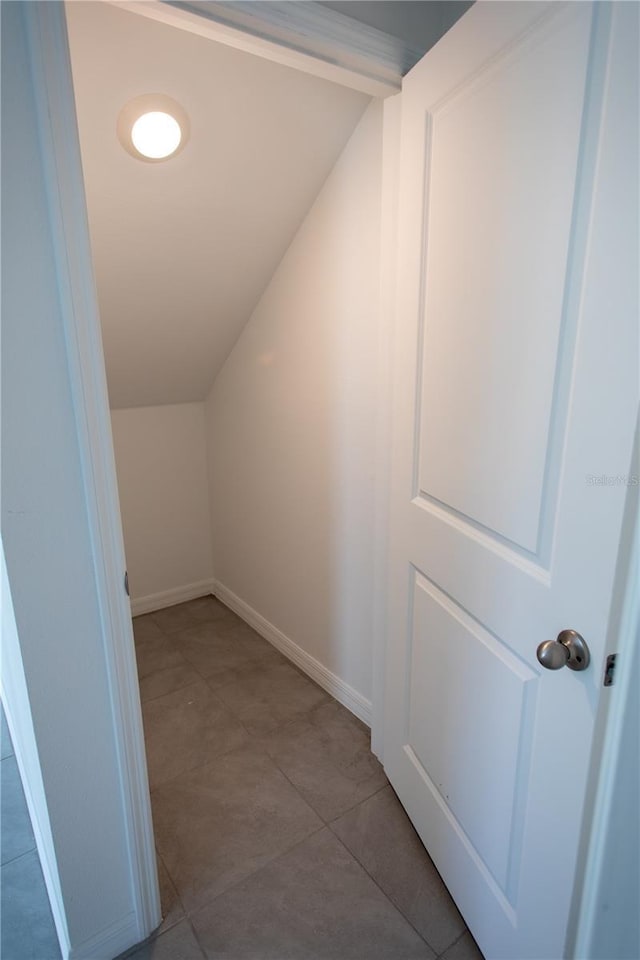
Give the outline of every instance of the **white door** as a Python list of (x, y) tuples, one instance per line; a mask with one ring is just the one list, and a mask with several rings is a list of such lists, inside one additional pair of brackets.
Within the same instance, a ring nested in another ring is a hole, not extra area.
[[(622, 521), (637, 403), (637, 5), (545, 4), (479, 2), (407, 76), (402, 95), (397, 332), (390, 540), (390, 626), (387, 645), (384, 761), (388, 776), (487, 958), (561, 958), (565, 948), (595, 716), (602, 693), (603, 657)], [(591, 649), (592, 663), (584, 672), (542, 669), (535, 648), (567, 627), (581, 632)]]

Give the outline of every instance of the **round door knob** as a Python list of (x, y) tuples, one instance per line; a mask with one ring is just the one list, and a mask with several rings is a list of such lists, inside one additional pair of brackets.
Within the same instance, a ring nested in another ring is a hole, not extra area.
[(570, 654), (568, 648), (556, 640), (548, 640), (540, 644), (537, 649), (537, 658), (541, 665), (547, 669), (552, 670), (556, 670), (568, 664)]
[(547, 669), (556, 670), (566, 665), (571, 669), (577, 671), (585, 670), (588, 666), (590, 661), (590, 653), (586, 642), (580, 634), (573, 630), (562, 630), (556, 640), (544, 641), (537, 648), (537, 658), (541, 665)]

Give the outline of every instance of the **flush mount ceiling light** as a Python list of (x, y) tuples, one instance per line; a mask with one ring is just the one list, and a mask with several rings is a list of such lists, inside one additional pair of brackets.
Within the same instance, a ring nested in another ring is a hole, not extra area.
[(134, 147), (144, 156), (149, 159), (166, 159), (175, 152), (181, 141), (181, 128), (177, 121), (168, 113), (156, 111), (143, 114), (134, 124), (131, 131), (131, 137)]
[(117, 134), (122, 145), (132, 157), (149, 162), (160, 162), (176, 155), (185, 145), (189, 136), (189, 120), (183, 108), (172, 98), (162, 94), (146, 94), (134, 98), (121, 110), (117, 123)]

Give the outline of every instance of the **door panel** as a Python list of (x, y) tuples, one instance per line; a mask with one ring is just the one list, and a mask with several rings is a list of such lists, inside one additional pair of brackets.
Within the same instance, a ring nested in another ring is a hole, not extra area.
[(429, 215), (425, 220), (423, 301), (420, 306), (422, 345), (419, 492), (534, 555), (537, 549), (555, 375), (562, 327), (564, 292), (589, 44), (589, 17), (570, 17), (559, 28), (534, 30), (503, 50), (479, 72), (475, 71), (429, 110), (425, 171), (429, 181), (424, 190)]
[[(637, 155), (636, 62), (633, 5), (483, 3), (476, 4), (406, 78), (402, 98), (396, 357), (390, 517), (389, 594), (390, 626), (386, 660), (385, 765), (388, 775), (483, 951), (491, 958), (561, 958), (567, 927), (625, 493), (623, 482), (596, 498), (589, 475), (627, 475), (637, 408), (637, 295), (631, 251), (637, 250)], [(586, 637), (594, 661), (585, 673), (545, 671), (536, 660), (536, 646), (569, 627)]]
[[(414, 589), (411, 676), (407, 745), (414, 755), (409, 757), (432, 792), (436, 792), (449, 808), (457, 830), (472, 847), (503, 891), (507, 894), (512, 832), (521, 827), (522, 803), (518, 803), (519, 764), (527, 766), (527, 750), (522, 740), (530, 741), (536, 674), (501, 642), (433, 584), (416, 571)], [(515, 721), (507, 725), (503, 721), (505, 712)], [(491, 744), (489, 757), (484, 745)]]

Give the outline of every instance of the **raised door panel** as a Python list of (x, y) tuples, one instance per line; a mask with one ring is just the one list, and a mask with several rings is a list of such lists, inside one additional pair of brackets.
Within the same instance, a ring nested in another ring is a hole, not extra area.
[(557, 413), (554, 407), (560, 348), (566, 346), (563, 326), (589, 41), (588, 18), (570, 18), (560, 29), (535, 31), (509, 46), (479, 72), (474, 72), (427, 111), (424, 255), (421, 313), (422, 364), (419, 392), (419, 438), (417, 495), (433, 501), (529, 555), (538, 556), (544, 491), (549, 469), (549, 425)]
[(446, 807), (453, 827), (491, 883), (491, 877), (508, 901), (515, 901), (515, 884), (519, 871), (519, 857), (535, 707), (537, 674), (485, 627), (416, 570), (412, 593), (411, 655), (408, 659), (406, 738), (405, 750), (436, 801)]

